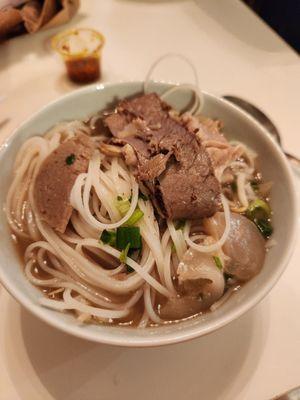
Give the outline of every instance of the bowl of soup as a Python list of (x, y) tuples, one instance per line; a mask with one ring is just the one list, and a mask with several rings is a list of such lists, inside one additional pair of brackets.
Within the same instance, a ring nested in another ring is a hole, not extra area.
[(9, 292), (27, 309), (47, 323), (75, 336), (98, 342), (126, 346), (152, 346), (180, 342), (212, 332), (242, 315), (261, 300), (272, 288), (284, 270), (291, 254), (296, 234), (296, 199), (291, 169), (281, 150), (261, 125), (237, 107), (211, 94), (172, 84), (132, 82), (90, 86), (71, 93), (46, 106), (19, 127), (1, 149), (0, 162), (2, 174), (0, 199), (1, 207), (0, 217), (1, 243), (0, 279)]

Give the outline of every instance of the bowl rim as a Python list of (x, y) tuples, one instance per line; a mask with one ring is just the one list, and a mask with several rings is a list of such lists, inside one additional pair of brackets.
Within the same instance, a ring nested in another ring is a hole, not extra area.
[[(57, 313), (50, 315), (44, 312), (45, 308), (37, 304), (24, 293), (18, 289), (12, 282), (7, 281), (0, 262), (0, 281), (9, 293), (23, 306), (30, 312), (47, 324), (73, 336), (98, 343), (128, 347), (152, 347), (178, 343), (206, 335), (214, 331), (223, 327), (247, 312), (257, 304), (267, 295), (277, 282), (286, 268), (293, 252), (298, 230), (297, 218), (293, 218), (293, 223), (289, 230), (290, 240), (288, 246), (286, 247), (278, 269), (269, 277), (268, 281), (240, 306), (235, 308), (211, 323), (207, 326), (202, 326), (198, 324), (180, 331), (176, 330), (159, 335), (143, 337), (116, 336), (109, 333), (98, 333), (87, 329), (83, 329), (78, 325), (66, 324), (61, 320), (56, 317)], [(291, 190), (291, 208), (295, 217), (298, 215), (298, 208), (294, 177), (292, 169), (280, 147), (272, 138), (266, 129), (256, 120), (242, 109), (223, 98), (208, 92), (203, 91), (204, 96), (207, 96), (215, 101), (232, 109), (253, 125), (256, 129), (267, 138), (268, 144), (275, 152), (277, 157), (281, 160), (281, 165), (288, 180), (288, 185)], [(110, 82), (92, 84), (63, 95), (56, 99), (48, 103), (32, 114), (24, 121), (14, 129), (12, 133), (0, 146), (0, 163), (3, 156), (6, 152), (11, 144), (18, 135), (20, 130), (31, 124), (32, 119), (38, 117), (40, 113), (46, 112), (48, 108), (72, 99), (97, 90), (104, 90), (109, 87), (134, 85), (142, 87), (144, 81), (134, 81)], [(158, 85), (163, 85), (176, 86), (180, 85), (179, 83), (160, 81), (152, 81)]]

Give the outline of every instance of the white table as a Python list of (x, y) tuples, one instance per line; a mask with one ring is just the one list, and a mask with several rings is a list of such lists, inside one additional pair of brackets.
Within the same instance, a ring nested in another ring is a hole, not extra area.
[[(259, 305), (243, 317), (215, 333), (188, 343), (155, 349), (124, 349), (89, 343), (66, 335), (45, 325), (23, 309), (0, 286), (0, 400), (54, 400), (142, 399), (267, 400), (273, 395), (300, 384), (300, 237), (298, 247), (285, 273), (270, 295)], [(299, 154), (300, 98), (300, 62), (295, 52), (241, 3), (237, 0), (200, 0), (196, 1), (164, 0), (83, 0), (80, 12), (69, 25), (93, 27), (103, 32), (107, 39), (103, 60), (103, 81), (143, 79), (150, 65), (159, 56), (169, 51), (181, 53), (189, 57), (197, 68), (202, 88), (218, 94), (230, 93), (239, 95), (257, 104), (269, 114), (282, 133), (285, 147)], [(67, 81), (60, 61), (49, 50), (49, 37), (62, 28), (46, 31), (31, 37), (22, 37), (0, 46), (0, 95), (7, 96), (0, 106), (0, 120), (10, 118), (0, 129), (1, 142), (21, 122), (42, 106), (77, 87)], [(181, 63), (162, 66), (155, 76), (160, 79), (187, 81), (191, 79), (189, 70)]]

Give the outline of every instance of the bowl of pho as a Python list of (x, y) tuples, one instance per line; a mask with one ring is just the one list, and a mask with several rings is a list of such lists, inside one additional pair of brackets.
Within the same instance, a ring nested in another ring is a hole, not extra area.
[(46, 106), (19, 127), (1, 149), (0, 160), (2, 175), (0, 197), (1, 206), (0, 217), (1, 242), (0, 247), (0, 279), (9, 292), (25, 307), (47, 323), (73, 335), (97, 342), (129, 346), (152, 346), (179, 342), (212, 332), (240, 316), (256, 304), (270, 291), (286, 267), (294, 243), (296, 227), (296, 199), (291, 170), (279, 147), (253, 118), (225, 100), (188, 86), (153, 82), (131, 82), (90, 86), (71, 93)]

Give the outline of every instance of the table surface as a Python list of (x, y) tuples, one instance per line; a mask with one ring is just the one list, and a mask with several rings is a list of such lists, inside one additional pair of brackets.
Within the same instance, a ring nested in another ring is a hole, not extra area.
[[(118, 399), (146, 399), (265, 400), (300, 383), (300, 261), (300, 237), (294, 255), (286, 271), (270, 295), (255, 308), (228, 326), (208, 336), (186, 343), (163, 348), (145, 349), (127, 349), (95, 344), (74, 338), (47, 326), (22, 308), (0, 286), (0, 400), (42, 400), (58, 399), (75, 400)], [(103, 81), (142, 80), (151, 65), (160, 55), (170, 52), (180, 53), (190, 58), (197, 69), (201, 86), (205, 90), (218, 94), (237, 94), (258, 105), (271, 117), (283, 136), (283, 143), (287, 150), (300, 154), (298, 129), (300, 125), (300, 61), (295, 52), (238, 0), (169, 0), (84, 0), (80, 12), (68, 26), (93, 27), (103, 32), (107, 39), (103, 56)], [(28, 37), (19, 37), (0, 46), (0, 95), (5, 97), (0, 105), (0, 141), (4, 140), (23, 121), (42, 106), (77, 87), (66, 80), (62, 63), (49, 49), (49, 38), (62, 27)], [(189, 68), (179, 61), (162, 65), (153, 76), (158, 79), (190, 82), (192, 78)], [(300, 190), (300, 181), (295, 181)]]

